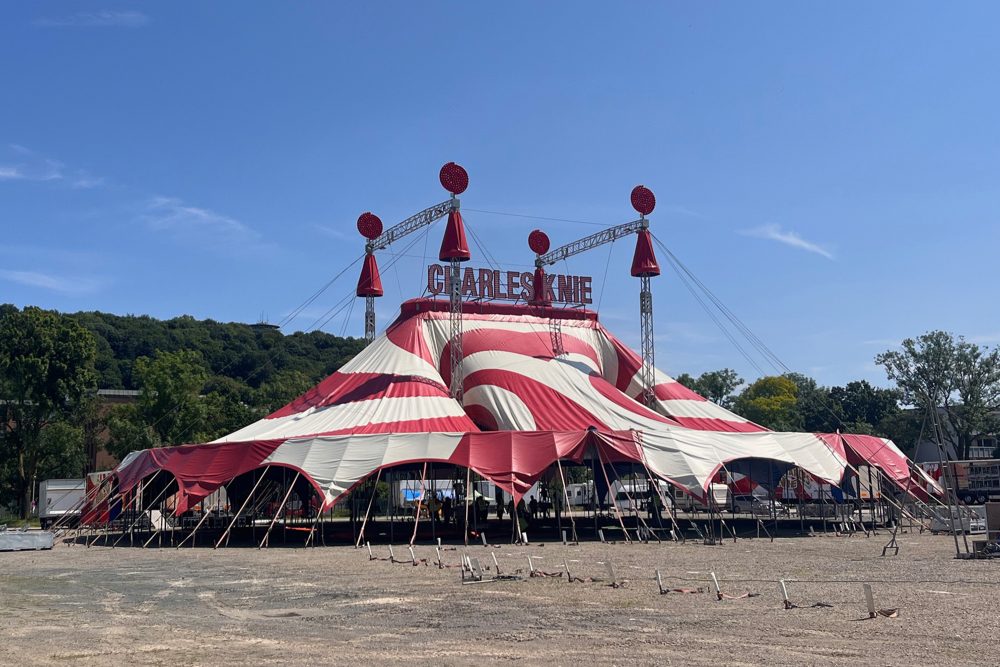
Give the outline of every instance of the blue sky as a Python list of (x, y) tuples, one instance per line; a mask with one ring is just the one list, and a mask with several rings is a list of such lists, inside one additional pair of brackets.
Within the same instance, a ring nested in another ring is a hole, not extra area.
[[(389, 224), (445, 198), (436, 178), (439, 165), (455, 159), (471, 173), (462, 207), (469, 227), (500, 263), (513, 267), (530, 265), (526, 233), (541, 226), (557, 245), (597, 230), (593, 225), (497, 215), (486, 211), (612, 224), (633, 219), (627, 196), (637, 182), (653, 188), (659, 203), (651, 219), (654, 233), (789, 366), (830, 385), (864, 377), (885, 384), (871, 358), (903, 338), (939, 327), (988, 345), (1000, 341), (1000, 309), (995, 308), (1000, 196), (1000, 43), (995, 34), (1000, 8), (993, 3), (583, 3), (441, 3), (50, 2), (4, 4), (0, 10), (0, 56), (5, 65), (0, 101), (0, 302), (167, 317), (183, 314), (226, 321), (281, 320), (364, 250), (353, 224), (361, 211), (373, 210)], [(749, 378), (757, 375), (659, 257), (665, 273), (654, 281), (658, 366), (673, 374), (732, 366)], [(638, 284), (628, 276), (632, 240), (573, 259), (564, 271), (593, 275), (604, 322), (627, 342), (638, 344)], [(384, 326), (401, 299), (419, 295), (425, 263), (441, 241), (437, 225), (390, 268), (392, 254), (380, 255), (386, 292), (377, 314)], [(357, 271), (351, 269), (287, 328), (305, 330), (352, 291)], [(361, 304), (325, 324), (332, 333), (362, 334)]]

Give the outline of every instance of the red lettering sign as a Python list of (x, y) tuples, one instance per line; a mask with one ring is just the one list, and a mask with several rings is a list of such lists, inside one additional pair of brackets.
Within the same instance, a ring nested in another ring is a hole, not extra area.
[[(465, 267), (459, 277), (462, 297), (470, 299), (496, 299), (528, 302), (534, 297), (533, 273), (528, 272), (504, 271), (482, 268)], [(544, 287), (548, 300), (554, 303), (570, 305), (587, 305), (593, 303), (592, 277), (546, 273)], [(450, 267), (434, 264), (427, 266), (427, 292), (432, 295), (449, 294), (450, 274)]]

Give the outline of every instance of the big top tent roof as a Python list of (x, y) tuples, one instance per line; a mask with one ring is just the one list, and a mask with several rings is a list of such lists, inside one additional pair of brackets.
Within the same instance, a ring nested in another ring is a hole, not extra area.
[[(519, 497), (556, 459), (582, 459), (588, 447), (605, 461), (628, 460), (640, 463), (656, 475), (699, 494), (722, 466), (737, 459), (762, 458), (799, 466), (823, 480), (839, 485), (851, 450), (865, 446), (828, 435), (770, 432), (707, 400), (658, 371), (653, 409), (637, 402), (639, 357), (599, 323), (596, 313), (574, 309), (468, 302), (463, 309), (463, 353), (464, 407), (449, 396), (448, 303), (432, 299), (415, 299), (402, 304), (400, 316), (383, 334), (344, 367), (278, 411), (212, 443), (148, 450), (129, 457), (116, 470), (123, 488), (162, 468), (172, 473), (180, 485), (179, 509), (201, 498), (239, 474), (267, 465), (283, 465), (304, 473), (327, 505), (381, 468), (423, 461), (438, 461), (472, 468)], [(890, 452), (885, 468), (902, 485), (905, 473), (894, 448), (869, 446), (863, 458)], [(565, 355), (553, 355), (549, 336), (550, 318), (560, 318)]]

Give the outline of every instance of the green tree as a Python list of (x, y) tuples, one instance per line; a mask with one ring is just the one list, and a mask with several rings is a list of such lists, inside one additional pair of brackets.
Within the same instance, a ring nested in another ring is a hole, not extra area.
[(744, 380), (732, 369), (727, 368), (703, 373), (698, 378), (694, 378), (689, 374), (683, 373), (675, 377), (676, 381), (698, 394), (719, 405), (729, 408), (733, 403), (735, 390), (744, 384)]
[(276, 411), (304, 393), (313, 386), (316, 381), (300, 371), (285, 370), (278, 373), (268, 382), (260, 386), (253, 396), (252, 403), (260, 408), (264, 415)]
[(865, 380), (851, 382), (843, 387), (832, 387), (829, 392), (829, 397), (844, 423), (843, 430), (855, 433), (865, 433), (888, 436), (885, 432), (887, 421), (900, 413), (899, 401), (900, 393), (896, 390), (875, 387)]
[(104, 446), (106, 451), (120, 461), (124, 459), (130, 452), (155, 447), (161, 444), (155, 432), (144, 420), (137, 405), (119, 405), (111, 409), (106, 417), (107, 439)]
[(705, 372), (699, 377), (697, 382), (698, 388), (697, 392), (709, 400), (724, 407), (731, 407), (735, 390), (744, 384), (744, 380), (733, 369), (725, 368), (720, 370)]
[(191, 350), (165, 352), (157, 350), (152, 357), (140, 357), (135, 364), (135, 371), (140, 383), (140, 396), (137, 404), (139, 414), (156, 435), (159, 444), (172, 445), (201, 441), (206, 426), (207, 408), (201, 394), (209, 376), (201, 355)]
[(212, 440), (233, 432), (265, 416), (265, 411), (255, 403), (257, 392), (238, 380), (220, 376), (215, 376), (209, 380), (204, 397), (206, 416), (204, 436), (206, 440)]
[(795, 410), (798, 416), (795, 421), (802, 430), (810, 432), (832, 432), (842, 427), (844, 421), (841, 406), (831, 399), (831, 390), (818, 384), (814, 379), (797, 373), (790, 373), (783, 375), (796, 384), (796, 405)]
[(678, 375), (674, 378), (680, 384), (687, 388), (697, 392), (697, 379), (685, 372)]
[(30, 510), (31, 486), (47, 468), (47, 462), (59, 455), (55, 447), (72, 445), (73, 440), (61, 426), (43, 439), (43, 433), (50, 425), (67, 421), (87, 393), (94, 388), (96, 377), (94, 366), (96, 347), (93, 336), (71, 318), (33, 307), (27, 307), (20, 311), (10, 305), (0, 309), (0, 423), (6, 428), (0, 429), (0, 456), (11, 479), (5, 480), (20, 506), (22, 516), (26, 518)]
[(798, 389), (794, 381), (785, 376), (765, 376), (751, 384), (735, 399), (734, 408), (737, 413), (750, 420), (769, 429), (781, 431), (794, 431), (800, 429), (800, 419), (797, 409), (797, 395)]
[(39, 444), (38, 479), (61, 478), (76, 478), (82, 476), (85, 468), (85, 434), (83, 428), (68, 421), (57, 421), (47, 425), (42, 431)]
[(914, 406), (924, 414), (943, 412), (942, 436), (951, 443), (960, 458), (967, 458), (969, 448), (977, 435), (997, 430), (996, 414), (1000, 408), (1000, 351), (979, 346), (944, 331), (932, 331), (917, 338), (903, 340), (900, 350), (885, 351), (874, 360), (885, 368), (888, 378), (896, 383), (901, 393), (903, 402)]

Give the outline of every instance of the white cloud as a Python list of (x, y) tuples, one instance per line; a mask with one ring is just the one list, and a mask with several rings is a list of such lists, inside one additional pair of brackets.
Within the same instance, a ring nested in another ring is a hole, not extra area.
[(53, 181), (63, 179), (64, 164), (56, 160), (48, 158), (33, 151), (17, 144), (10, 144), (9, 149), (15, 156), (16, 163), (0, 166), (0, 180)]
[(211, 210), (187, 205), (181, 199), (169, 197), (155, 197), (148, 201), (145, 210), (140, 217), (152, 230), (169, 232), (178, 237), (215, 237), (220, 240), (235, 241), (252, 241), (259, 238), (259, 233), (237, 220)]
[(125, 11), (105, 10), (90, 12), (82, 12), (59, 18), (42, 18), (35, 21), (36, 25), (46, 27), (120, 27), (131, 28), (142, 27), (150, 23), (149, 17), (141, 12), (129, 10)]
[(995, 345), (1000, 343), (1000, 333), (992, 333), (988, 334), (978, 334), (966, 337), (966, 341), (980, 345)]
[(314, 224), (314, 228), (321, 233), (332, 238), (339, 240), (345, 240), (354, 238), (354, 235), (349, 235), (340, 230), (335, 229), (329, 226), (320, 224)]
[(71, 183), (71, 186), (76, 189), (91, 189), (99, 187), (105, 184), (105, 178), (92, 176), (82, 171), (80, 171)]
[(861, 345), (872, 346), (891, 347), (896, 346), (901, 342), (902, 338), (895, 339), (891, 338), (876, 338), (861, 341)]
[(783, 230), (777, 224), (766, 224), (754, 229), (743, 231), (744, 235), (771, 240), (793, 247), (817, 254), (831, 260), (835, 259), (831, 251), (815, 243), (805, 240), (797, 232)]
[(81, 294), (94, 292), (101, 286), (101, 282), (92, 278), (86, 278), (78, 276), (61, 276), (33, 271), (0, 270), (0, 279), (30, 287), (34, 287), (67, 294)]

